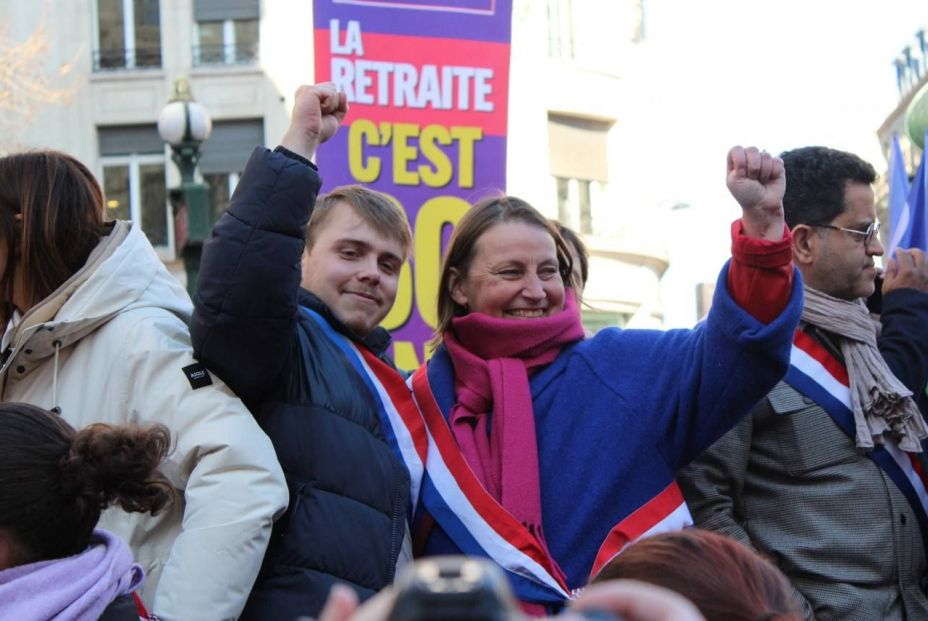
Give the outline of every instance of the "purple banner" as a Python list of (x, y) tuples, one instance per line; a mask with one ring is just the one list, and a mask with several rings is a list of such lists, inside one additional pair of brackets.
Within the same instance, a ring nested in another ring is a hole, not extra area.
[(434, 334), (441, 257), (451, 230), (472, 202), (505, 189), (511, 0), (314, 0), (315, 80), (332, 81), (348, 95), (350, 110), (343, 128), (317, 155), (325, 190), (344, 184), (360, 183), (393, 196), (408, 214), (414, 235), (413, 255), (402, 270), (396, 304), (383, 323), (394, 335), (394, 357), (399, 367), (412, 370), (428, 357), (426, 343)]

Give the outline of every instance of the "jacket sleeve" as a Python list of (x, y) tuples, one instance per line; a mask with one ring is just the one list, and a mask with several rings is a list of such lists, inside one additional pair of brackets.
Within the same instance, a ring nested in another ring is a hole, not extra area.
[(783, 311), (790, 299), (793, 269), (791, 245), (791, 233), (785, 225), (783, 237), (778, 242), (746, 237), (741, 220), (737, 220), (731, 226), (732, 248), (732, 258), (729, 270), (728, 289), (736, 303), (754, 317), (764, 323), (768, 323)]
[(699, 455), (733, 427), (782, 379), (788, 368), (792, 337), (800, 318), (802, 303), (802, 279), (798, 272), (793, 275), (790, 298), (785, 308), (768, 323), (762, 322), (741, 308), (726, 289), (728, 266), (719, 275), (711, 309), (705, 321), (692, 330), (673, 330), (652, 336), (650, 344), (641, 343), (637, 348), (636, 370), (641, 385), (649, 387), (637, 393), (638, 408), (657, 412), (649, 431), (654, 435), (655, 448), (675, 472)]
[[(697, 527), (719, 533), (738, 541), (759, 554), (763, 555), (754, 545), (744, 525), (744, 512), (740, 504), (747, 475), (755, 423), (755, 418), (770, 410), (766, 398), (733, 429), (695, 460), (679, 471), (678, 482)], [(799, 591), (793, 588), (793, 596), (801, 606), (804, 620), (815, 621), (811, 604)]]
[[(706, 319), (694, 328), (664, 331), (650, 330), (602, 330), (584, 350), (588, 370), (597, 375), (603, 385), (613, 387), (618, 402), (630, 411), (643, 413), (635, 423), (637, 432), (674, 473), (695, 458), (731, 429), (782, 379), (788, 368), (792, 337), (800, 317), (802, 305), (802, 279), (797, 270), (792, 277), (791, 295), (786, 307), (768, 323), (762, 322), (741, 308), (727, 290), (728, 265), (719, 274), (711, 309)], [(630, 431), (621, 427), (614, 432), (624, 434)]]
[(151, 319), (144, 316), (125, 333), (133, 334), (133, 344), (114, 366), (112, 381), (120, 381), (124, 387), (129, 419), (140, 424), (162, 423), (171, 430), (175, 445), (161, 469), (183, 495), (184, 509), (180, 533), (174, 541), (162, 571), (154, 599), (153, 612), (165, 621), (236, 619), (241, 612), (261, 565), (274, 520), (287, 507), (288, 493), (272, 444), (238, 398), (215, 376), (204, 386), (188, 381), (189, 365), (195, 365), (185, 324), (178, 317)]
[(678, 478), (680, 486), (697, 526), (726, 535), (752, 548), (753, 544), (742, 525), (737, 504), (743, 490), (749, 459), (754, 423), (754, 411), (693, 462), (682, 469)]
[(882, 329), (878, 344), (880, 351), (894, 375), (908, 388), (913, 391), (915, 399), (921, 401), (928, 379), (928, 294), (912, 289), (897, 289), (884, 296), (881, 317)]
[(321, 182), (313, 167), (304, 159), (257, 147), (248, 162), (226, 212), (221, 216), (204, 248), (200, 268), (191, 333), (196, 357), (220, 377), (248, 403), (258, 400), (270, 389), (289, 363), (289, 353), (294, 345), (301, 275), (300, 262), (305, 243), (305, 231)]

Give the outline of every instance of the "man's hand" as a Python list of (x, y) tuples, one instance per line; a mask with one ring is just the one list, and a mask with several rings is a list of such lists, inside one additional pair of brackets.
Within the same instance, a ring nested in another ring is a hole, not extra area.
[(335, 134), (340, 124), (344, 120), (348, 107), (346, 94), (338, 91), (331, 82), (310, 86), (306, 85), (300, 86), (297, 90), (290, 124), (280, 143), (285, 148), (307, 159), (312, 158), (318, 145), (326, 141)]
[(745, 236), (777, 241), (782, 239), (785, 225), (783, 206), (783, 200), (786, 184), (785, 168), (781, 159), (752, 147), (744, 148), (736, 146), (729, 151), (727, 161), (727, 185), (732, 195), (743, 209), (742, 222)]
[(919, 249), (914, 248), (910, 249), (896, 249), (895, 258), (888, 258), (883, 273), (883, 285), (882, 290), (883, 296), (896, 289), (909, 288), (928, 293), (928, 263), (924, 252)]

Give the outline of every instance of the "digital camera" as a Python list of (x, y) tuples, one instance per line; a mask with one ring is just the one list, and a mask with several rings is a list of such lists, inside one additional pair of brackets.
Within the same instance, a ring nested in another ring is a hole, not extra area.
[[(387, 621), (523, 621), (527, 619), (520, 610), (506, 578), (500, 568), (485, 559), (461, 556), (438, 556), (421, 559), (402, 570), (395, 581), (396, 597), (395, 602)], [(599, 621), (621, 621), (617, 616), (599, 611), (576, 611), (571, 614), (572, 619), (595, 619)]]

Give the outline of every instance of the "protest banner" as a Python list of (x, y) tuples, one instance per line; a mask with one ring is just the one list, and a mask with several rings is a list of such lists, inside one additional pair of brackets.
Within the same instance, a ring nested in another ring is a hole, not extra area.
[(314, 0), (315, 81), (332, 81), (347, 94), (350, 110), (343, 127), (316, 156), (325, 189), (357, 182), (390, 195), (406, 210), (414, 232), (413, 257), (402, 268), (396, 304), (382, 324), (394, 335), (394, 357), (399, 368), (414, 369), (428, 357), (427, 345), (437, 321), (436, 305), (441, 257), (452, 229), (473, 201), (505, 190), (509, 67), (512, 0)]

